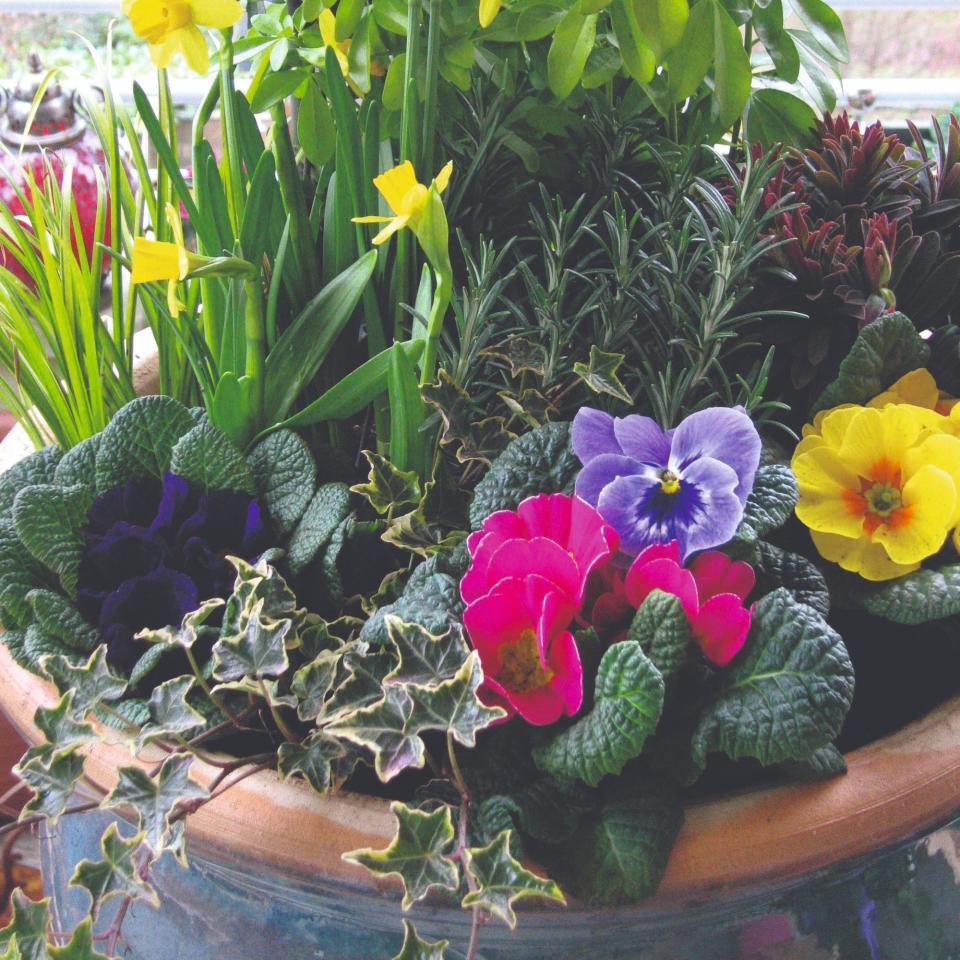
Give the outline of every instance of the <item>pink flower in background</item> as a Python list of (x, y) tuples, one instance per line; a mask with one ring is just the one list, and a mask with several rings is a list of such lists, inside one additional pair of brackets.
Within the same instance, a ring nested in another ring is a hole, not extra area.
[(485, 678), (478, 694), (486, 704), (505, 707), (509, 716), (519, 715), (533, 725), (553, 724), (564, 714), (573, 715), (581, 708), (583, 697), (583, 674), (578, 649), (569, 628), (576, 611), (570, 597), (541, 575), (529, 572), (527, 576), (502, 578), (490, 592), (470, 603), (464, 613), (464, 624), (474, 647), (478, 651)]

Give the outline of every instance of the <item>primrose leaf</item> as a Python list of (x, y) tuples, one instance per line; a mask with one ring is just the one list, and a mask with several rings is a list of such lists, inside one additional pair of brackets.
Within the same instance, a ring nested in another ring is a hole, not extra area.
[(289, 665), (285, 642), (292, 627), (292, 620), (286, 619), (266, 623), (261, 616), (264, 603), (262, 599), (257, 602), (243, 630), (235, 635), (221, 637), (213, 647), (213, 674), (218, 680), (227, 681), (249, 676), (260, 678), (279, 675), (285, 672)]
[(45, 743), (30, 748), (20, 763), (25, 763), (40, 757), (47, 764), (54, 754), (62, 751), (69, 750), (94, 740), (93, 730), (89, 723), (79, 722), (73, 702), (75, 697), (74, 691), (68, 690), (53, 708), (38, 707), (34, 714), (33, 723), (45, 738)]
[(9, 950), (12, 943), (16, 943), (12, 956), (21, 960), (48, 960), (48, 929), (50, 918), (49, 910), (50, 898), (35, 902), (27, 897), (19, 888), (15, 888), (11, 895), (12, 917), (8, 925), (0, 931), (0, 947), (5, 947)]
[(574, 363), (574, 373), (582, 379), (593, 392), (600, 394), (607, 394), (628, 403), (632, 402), (632, 397), (616, 375), (625, 358), (623, 353), (609, 353), (602, 351), (595, 345), (591, 345), (588, 365), (581, 362)]
[(112, 960), (106, 955), (99, 952), (94, 948), (93, 921), (91, 917), (87, 917), (75, 928), (69, 941), (62, 946), (49, 946), (48, 953), (49, 960)]
[(18, 537), (12, 519), (0, 519), (0, 603), (5, 619), (5, 625), (25, 627), (33, 620), (33, 610), (26, 597), (35, 589), (44, 585), (51, 577)]
[(400, 598), (396, 601), (382, 607), (371, 616), (361, 630), (360, 639), (375, 645), (386, 645), (391, 641), (386, 626), (386, 617), (391, 616), (405, 622), (415, 623), (438, 636), (459, 623), (463, 608), (458, 579), (445, 572), (438, 572), (432, 558), (416, 568)]
[(321, 651), (316, 658), (298, 669), (291, 680), (291, 693), (296, 697), (297, 703), (296, 707), (299, 718), (305, 722), (313, 721), (323, 709), (325, 700), (333, 686), (340, 663), (340, 656), (332, 651)]
[(686, 663), (693, 638), (688, 617), (677, 597), (660, 590), (653, 590), (645, 599), (635, 615), (627, 634), (627, 639), (637, 642), (666, 681), (675, 676)]
[(21, 818), (40, 813), (52, 823), (56, 823), (69, 803), (84, 769), (84, 758), (71, 749), (53, 753), (49, 760), (38, 757), (15, 767), (14, 771), (34, 792), (34, 796), (23, 808)]
[(193, 427), (178, 440), (172, 450), (170, 464), (171, 472), (188, 480), (205, 492), (213, 490), (236, 490), (251, 494), (256, 493), (253, 475), (243, 456), (226, 434), (208, 422)]
[(361, 866), (378, 875), (395, 875), (401, 878), (405, 889), (401, 908), (405, 911), (435, 888), (457, 890), (459, 883), (459, 871), (449, 856), (455, 834), (450, 809), (445, 805), (430, 813), (411, 808), (400, 802), (393, 802), (390, 807), (397, 820), (397, 833), (388, 847), (382, 850), (362, 849), (343, 854), (343, 859)]
[(497, 458), (481, 481), (476, 486), (469, 514), (472, 528), (477, 530), (489, 514), (499, 510), (513, 509), (524, 499), (537, 493), (571, 492), (575, 478), (581, 466), (570, 445), (570, 424), (563, 422), (543, 424), (513, 440)]
[(183, 853), (184, 823), (180, 813), (194, 802), (206, 799), (208, 791), (189, 778), (189, 770), (193, 760), (191, 756), (182, 753), (169, 755), (164, 761), (156, 778), (152, 779), (143, 768), (136, 766), (119, 767), (117, 784), (101, 805), (105, 808), (128, 805), (135, 811), (146, 844), (156, 857), (169, 849), (181, 863), (185, 862)]
[(180, 627), (170, 626), (154, 629), (145, 629), (136, 634), (136, 639), (160, 646), (190, 649), (200, 636), (204, 624), (214, 612), (224, 607), (224, 601), (220, 598), (212, 598), (203, 602), (199, 608), (186, 614), (183, 618)]
[(498, 707), (488, 707), (482, 703), (477, 695), (477, 690), (484, 679), (478, 653), (473, 650), (454, 676), (447, 680), (431, 686), (408, 684), (405, 688), (414, 705), (410, 722), (412, 727), (419, 730), (437, 730), (448, 732), (463, 746), (472, 748), (476, 745), (476, 732), (506, 717), (506, 711)]
[(782, 526), (789, 520), (799, 499), (798, 485), (791, 469), (783, 465), (773, 464), (762, 466), (758, 469), (753, 488), (745, 505), (743, 517), (735, 535), (736, 540), (751, 542), (756, 541)]
[(849, 353), (840, 365), (837, 378), (825, 390), (813, 407), (812, 414), (846, 403), (862, 404), (885, 390), (906, 373), (926, 366), (929, 360), (929, 347), (919, 334), (911, 321), (903, 313), (896, 312), (881, 317), (861, 330)]
[(759, 540), (755, 545), (751, 563), (757, 575), (757, 591), (761, 594), (769, 593), (780, 587), (786, 588), (797, 601), (813, 608), (825, 618), (830, 613), (830, 595), (827, 583), (822, 573), (804, 556), (784, 550), (777, 546)]
[(407, 768), (422, 768), (425, 761), (425, 747), (413, 718), (414, 704), (404, 686), (388, 686), (383, 688), (383, 698), (370, 706), (355, 711), (326, 727), (329, 733), (371, 750), (374, 755), (375, 770), (382, 782), (387, 782)]
[(34, 616), (41, 629), (67, 646), (88, 653), (103, 642), (98, 630), (84, 619), (79, 612), (67, 598), (56, 592), (44, 589), (33, 589), (25, 596), (33, 610)]
[(343, 745), (322, 731), (316, 731), (300, 743), (284, 742), (278, 750), (278, 771), (282, 779), (286, 780), (295, 775), (303, 778), (318, 792), (323, 794), (329, 791), (332, 783), (332, 764), (347, 755)]
[(373, 508), (381, 515), (402, 512), (404, 508), (416, 506), (421, 501), (421, 488), (418, 474), (414, 471), (401, 470), (384, 457), (371, 451), (362, 451), (370, 466), (368, 482), (350, 487), (351, 491), (365, 497)]
[(605, 775), (619, 774), (627, 762), (639, 755), (648, 736), (655, 730), (663, 708), (665, 690), (663, 677), (636, 641), (626, 640), (610, 647), (603, 655), (596, 680), (594, 708), (590, 712), (533, 754), (540, 768), (562, 779), (578, 778), (595, 787)]
[(141, 729), (137, 739), (138, 748), (155, 739), (171, 738), (202, 726), (206, 723), (206, 719), (187, 702), (186, 697), (196, 683), (192, 676), (184, 676), (163, 682), (152, 690), (148, 703), (151, 721)]
[(281, 534), (286, 535), (293, 530), (310, 502), (316, 487), (317, 475), (315, 461), (306, 443), (295, 433), (287, 428), (271, 434), (255, 446), (248, 456), (247, 461), (253, 475), (258, 497), (265, 509), (272, 526)]
[(289, 541), (287, 558), (291, 570), (295, 575), (305, 569), (321, 550), (330, 543), (335, 532), (350, 512), (350, 492), (343, 483), (328, 483), (320, 486), (302, 515)]
[[(56, 471), (63, 455), (61, 450), (55, 446), (48, 446), (23, 458), (0, 474), (0, 516), (9, 512), (19, 491), (27, 486), (62, 483), (56, 476)], [(78, 483), (79, 479), (71, 482)]]
[(853, 668), (841, 638), (814, 609), (798, 602), (782, 587), (760, 599), (754, 608), (750, 633), (743, 651), (721, 675), (721, 688), (702, 712), (692, 743), (695, 761), (702, 767), (709, 752), (721, 752), (734, 759), (751, 757), (766, 765), (805, 759), (836, 737), (853, 698)]
[(398, 666), (384, 678), (384, 684), (435, 684), (452, 677), (466, 660), (469, 652), (461, 629), (452, 627), (444, 634), (434, 635), (418, 623), (405, 622), (392, 615), (386, 615), (385, 622), (389, 638), (399, 656)]
[(846, 773), (847, 767), (844, 757), (833, 744), (829, 744), (816, 751), (810, 756), (800, 761), (788, 761), (780, 766), (791, 776), (803, 780), (818, 780), (831, 778)]
[(404, 939), (401, 951), (393, 960), (444, 960), (446, 948), (450, 945), (447, 940), (430, 942), (421, 939), (412, 923), (404, 918)]
[(173, 398), (164, 396), (146, 396), (131, 401), (118, 411), (102, 433), (96, 456), (96, 493), (103, 493), (130, 480), (145, 477), (161, 478), (170, 468), (173, 449), (181, 437), (190, 432), (195, 424), (189, 410)]
[(90, 490), (80, 485), (63, 488), (51, 485), (38, 485), (24, 488), (18, 493), (14, 502), (12, 514), (17, 536), (34, 557), (59, 577), (68, 593), (75, 594), (79, 564), (85, 547), (80, 531), (85, 522), (93, 497)]
[(82, 666), (75, 665), (62, 655), (47, 655), (41, 658), (40, 665), (45, 674), (52, 680), (60, 693), (72, 692), (73, 696), (71, 704), (74, 718), (80, 719), (100, 703), (119, 699), (127, 689), (127, 682), (111, 673), (106, 658), (106, 645), (100, 645)]
[(103, 904), (115, 896), (146, 899), (155, 907), (159, 907), (159, 901), (153, 887), (140, 877), (136, 856), (144, 841), (144, 833), (139, 833), (128, 840), (119, 835), (117, 823), (112, 822), (101, 838), (102, 860), (94, 861), (83, 859), (77, 865), (69, 882), (70, 886), (86, 889), (91, 897), (91, 913), (98, 913)]
[(512, 905), (519, 899), (533, 896), (552, 899), (565, 904), (565, 898), (555, 882), (538, 876), (527, 870), (511, 855), (510, 848), (511, 830), (503, 830), (490, 844), (479, 848), (469, 848), (464, 851), (464, 869), (473, 880), (477, 888), (466, 895), (462, 902), (464, 908), (477, 907), (499, 918), (512, 929), (516, 927), (516, 916)]
[(852, 599), (867, 612), (898, 624), (917, 625), (954, 616), (960, 614), (960, 564), (949, 564), (938, 568), (921, 569), (902, 577), (877, 584), (859, 585), (851, 592)]
[(575, 833), (568, 861), (577, 865), (570, 878), (577, 895), (590, 902), (600, 904), (634, 903), (654, 893), (665, 871), (671, 851), (683, 821), (683, 808), (676, 798), (665, 794), (653, 793), (649, 795), (610, 800)]
[(95, 483), (96, 469), (96, 457), (100, 442), (101, 434), (95, 434), (90, 437), (86, 438), (66, 452), (57, 464), (52, 478), (44, 481), (37, 480), (32, 482), (51, 482), (61, 486), (69, 486), (77, 484), (83, 484), (93, 487)]

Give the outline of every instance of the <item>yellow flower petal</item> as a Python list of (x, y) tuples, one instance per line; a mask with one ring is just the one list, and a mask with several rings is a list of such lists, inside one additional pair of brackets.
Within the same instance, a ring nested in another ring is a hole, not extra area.
[(864, 408), (854, 405), (841, 405), (826, 412), (826, 415), (821, 422), (819, 432), (827, 444), (836, 447), (840, 446), (851, 423)]
[(165, 69), (169, 67), (173, 60), (180, 50), (179, 39), (176, 33), (172, 33), (165, 37), (165, 38), (160, 44), (151, 44), (148, 49), (152, 60), (155, 66), (159, 69)]
[(858, 497), (860, 486), (859, 477), (848, 468), (832, 449), (822, 445), (793, 460), (792, 466), (797, 478), (800, 492), (796, 513), (801, 522), (813, 530), (855, 538), (862, 536), (865, 507)]
[(936, 408), (939, 397), (939, 393), (936, 382), (928, 370), (924, 368), (919, 368), (904, 375), (887, 390), (868, 402), (869, 407), (881, 408), (890, 403), (904, 403), (932, 410)]
[(180, 279), (180, 249), (176, 244), (151, 240), (143, 237), (137, 237), (134, 242), (131, 283), (136, 284), (165, 280)]
[(175, 32), (183, 56), (190, 68), (199, 74), (203, 75), (207, 73), (209, 65), (209, 53), (205, 37), (195, 25), (191, 24)]
[[(844, 463), (863, 477), (873, 479), (883, 476), (889, 465), (900, 463), (906, 450), (916, 443), (924, 427), (914, 412), (919, 408), (902, 405), (888, 405), (882, 409), (866, 408), (860, 409), (849, 421), (838, 453)], [(830, 418), (823, 424), (826, 432)]]
[(355, 217), (351, 218), (351, 222), (356, 223), (381, 223), (390, 222), (395, 218), (384, 216), (362, 216), (360, 217)]
[(187, 0), (191, 9), (193, 22), (199, 25), (217, 29), (226, 29), (236, 24), (242, 16), (242, 7), (239, 0)]
[(167, 292), (167, 301), (168, 309), (172, 317), (176, 318), (184, 308), (184, 306), (177, 296), (177, 285), (176, 281), (172, 280), (168, 283)]
[(336, 47), (336, 38), (335, 25), (336, 19), (334, 13), (328, 8), (326, 8), (319, 13), (318, 23), (322, 41), (325, 46), (332, 47)]
[(450, 180), (453, 168), (453, 161), (448, 161), (434, 179), (433, 183), (438, 193), (443, 193), (448, 185)]
[(479, 9), (479, 21), (482, 28), (488, 27), (496, 17), (501, 8), (501, 0), (480, 0)]
[(890, 522), (880, 525), (873, 534), (873, 541), (882, 544), (891, 560), (900, 564), (916, 563), (934, 554), (942, 547), (950, 528), (957, 501), (957, 489), (952, 478), (940, 468), (928, 464), (916, 472), (904, 485), (902, 493), (903, 508), (895, 512)]
[(393, 218), (384, 229), (379, 232), (373, 239), (374, 245), (381, 245), (395, 233), (404, 228), (410, 220), (409, 216), (404, 215)]
[[(904, 458), (904, 478), (910, 478), (925, 465), (929, 464), (937, 467), (946, 473), (952, 480), (956, 489), (960, 494), (960, 438), (947, 434), (935, 434), (926, 438), (919, 446), (907, 451)], [(960, 495), (951, 520), (951, 524), (960, 523)]]
[(837, 563), (845, 570), (858, 574), (870, 581), (883, 581), (906, 575), (919, 567), (919, 563), (905, 565), (897, 564), (890, 560), (882, 546), (863, 538), (857, 539), (811, 531), (811, 536), (818, 551), (824, 559)]
[(413, 165), (409, 160), (385, 172), (374, 179), (374, 184), (382, 195), (393, 212), (398, 215), (409, 213), (404, 208), (404, 201), (410, 191), (418, 185)]

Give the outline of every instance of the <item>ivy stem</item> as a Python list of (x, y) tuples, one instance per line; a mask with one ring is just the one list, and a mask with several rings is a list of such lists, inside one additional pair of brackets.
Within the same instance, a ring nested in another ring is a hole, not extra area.
[[(44, 821), (48, 819), (46, 814), (39, 813), (0, 827), (0, 839), (13, 831), (17, 831)], [(89, 811), (100, 807), (100, 800), (86, 802), (64, 810), (61, 816), (77, 814)]]
[(215, 695), (204, 677), (202, 672), (190, 646), (185, 646), (185, 651), (188, 662), (195, 677), (201, 689), (218, 710), (229, 718), (229, 722), (235, 725), (238, 725), (237, 717), (221, 698)]
[[(465, 859), (464, 854), (468, 844), (467, 829), (470, 801), (469, 791), (457, 758), (452, 733), (448, 730), (446, 740), (452, 782), (460, 794), (460, 808), (458, 824), (457, 844), (454, 857), (463, 865)], [(471, 929), (469, 942), (465, 960), (475, 960), (478, 948), (480, 931), (483, 921), (483, 913), (477, 905), (472, 910)], [(465, 881), (470, 892), (476, 892), (476, 882), (470, 873), (465, 868), (464, 873)]]
[(265, 682), (262, 677), (258, 677), (258, 682), (262, 695), (266, 702), (272, 717), (280, 732), (286, 740), (292, 743), (299, 743), (299, 739), (292, 732), (280, 714), (278, 709), (271, 699)]

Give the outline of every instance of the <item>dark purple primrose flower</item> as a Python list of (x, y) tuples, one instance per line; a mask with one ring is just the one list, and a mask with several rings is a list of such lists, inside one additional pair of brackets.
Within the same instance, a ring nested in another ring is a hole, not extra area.
[(252, 562), (270, 544), (258, 502), (247, 493), (231, 490), (200, 491), (183, 478), (167, 473), (162, 480), (144, 477), (109, 490), (94, 501), (82, 532), (86, 545), (79, 570), (78, 605), (84, 616), (99, 627), (108, 646), (108, 663), (129, 672), (146, 648), (133, 638), (140, 630), (179, 624), (183, 616), (211, 597), (227, 597), (232, 590), (235, 573), (225, 558), (229, 553)]
[(621, 550), (632, 555), (653, 544), (677, 540), (684, 560), (694, 552), (722, 545), (732, 538), (738, 526), (760, 462), (761, 440), (751, 419), (742, 408), (713, 407), (691, 414), (675, 430), (663, 431), (654, 420), (637, 414), (617, 419), (599, 410), (583, 407), (575, 417), (572, 429), (572, 446), (584, 465), (576, 481), (576, 494), (594, 506), (621, 537)]

